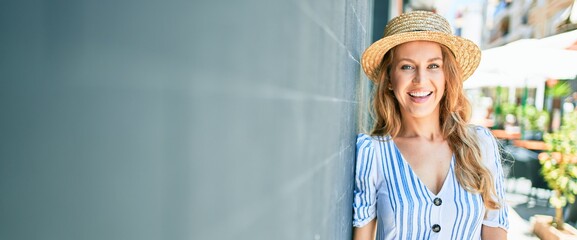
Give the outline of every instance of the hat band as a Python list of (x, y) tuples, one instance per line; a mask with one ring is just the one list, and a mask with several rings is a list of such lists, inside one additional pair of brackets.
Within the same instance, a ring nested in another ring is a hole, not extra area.
[(388, 36), (400, 33), (409, 32), (413, 32), (417, 30), (424, 31), (441, 32), (447, 34), (452, 34), (452, 30), (447, 20), (437, 15), (424, 14), (426, 15), (415, 14), (415, 16), (409, 18), (408, 15), (402, 15), (392, 20), (387, 25), (385, 29), (385, 36)]

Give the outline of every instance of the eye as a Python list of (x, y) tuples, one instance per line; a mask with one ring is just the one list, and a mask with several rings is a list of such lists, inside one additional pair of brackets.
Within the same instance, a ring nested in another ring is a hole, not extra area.
[(408, 65), (402, 65), (400, 68), (403, 70), (410, 70), (414, 69), (412, 66)]
[(437, 64), (435, 63), (434, 63), (432, 64), (431, 64), (427, 67), (430, 69), (437, 69), (441, 67)]

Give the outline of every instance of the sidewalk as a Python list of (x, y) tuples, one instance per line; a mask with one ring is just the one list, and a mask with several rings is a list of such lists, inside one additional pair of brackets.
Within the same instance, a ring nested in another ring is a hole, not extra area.
[(511, 206), (509, 210), (509, 215), (510, 227), (508, 233), (508, 239), (515, 240), (537, 240), (540, 239), (532, 234), (532, 229), (530, 223), (526, 220), (521, 217)]
[[(509, 215), (510, 227), (508, 233), (508, 239), (515, 240), (539, 240), (532, 232), (530, 221), (531, 216), (538, 214), (553, 216), (555, 212), (553, 208), (548, 207), (547, 196), (541, 196), (538, 202), (532, 201), (533, 202), (528, 201), (528, 192), (522, 192), (525, 191), (530, 191), (530, 182), (524, 182), (523, 179), (518, 180), (516, 189), (509, 188), (506, 196), (509, 207)], [(541, 192), (541, 195), (546, 195), (546, 193)]]

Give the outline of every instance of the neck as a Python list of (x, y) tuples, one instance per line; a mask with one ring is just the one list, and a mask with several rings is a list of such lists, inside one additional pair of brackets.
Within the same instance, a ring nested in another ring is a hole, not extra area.
[(400, 131), (398, 136), (401, 137), (416, 138), (414, 137), (423, 138), (432, 141), (444, 139), (441, 129), (439, 115), (435, 116), (420, 118), (402, 118), (402, 127)]

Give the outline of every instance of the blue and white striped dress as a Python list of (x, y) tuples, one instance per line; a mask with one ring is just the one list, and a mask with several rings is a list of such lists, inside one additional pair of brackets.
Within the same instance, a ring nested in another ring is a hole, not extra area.
[(468, 192), (457, 182), (455, 174), (455, 157), (452, 158), (448, 174), (439, 193), (435, 195), (423, 184), (405, 160), (393, 141), (384, 137), (373, 137), (360, 133), (357, 138), (357, 157), (353, 208), (354, 212), (353, 226), (362, 227), (376, 217), (377, 221), (377, 240), (392, 239), (413, 239), (418, 240), (429, 239), (450, 240), (448, 239), (471, 240), (481, 239), (481, 225), (508, 229), (508, 207), (504, 201), (503, 176), (497, 144), (489, 131), (482, 127), (475, 127), (478, 136), (484, 162), (493, 175), (496, 189), (502, 207), (498, 210), (486, 210), (481, 195)]

